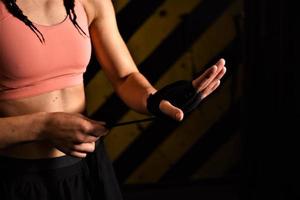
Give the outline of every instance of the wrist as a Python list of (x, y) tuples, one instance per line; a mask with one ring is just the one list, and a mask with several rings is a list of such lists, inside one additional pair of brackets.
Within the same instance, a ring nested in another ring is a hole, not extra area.
[(46, 132), (48, 125), (47, 125), (49, 120), (50, 114), (46, 112), (39, 112), (38, 114), (37, 112), (33, 121), (33, 127), (35, 127), (35, 131), (34, 138), (35, 136), (34, 140), (45, 140), (46, 138)]
[(164, 100), (168, 101), (174, 106), (180, 109), (186, 114), (190, 112), (196, 108), (199, 104), (202, 98), (200, 93), (196, 91), (191, 81), (185, 80), (180, 80), (178, 81), (177, 81), (167, 85), (161, 89), (156, 92), (155, 94), (151, 95), (147, 98), (147, 108), (150, 113), (156, 116), (164, 118), (167, 117), (160, 109), (160, 104), (162, 100)]
[(147, 114), (153, 114), (149, 109), (149, 98), (157, 92), (157, 90), (153, 88), (153, 89), (147, 91), (147, 94), (146, 92), (143, 98), (143, 106), (145, 109)]

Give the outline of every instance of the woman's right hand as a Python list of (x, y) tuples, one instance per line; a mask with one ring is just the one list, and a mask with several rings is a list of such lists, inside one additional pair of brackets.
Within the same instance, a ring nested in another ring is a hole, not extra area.
[(100, 137), (105, 136), (108, 132), (104, 122), (95, 121), (88, 118), (80, 114), (74, 114), (59, 112), (52, 113), (47, 113), (47, 115), (42, 133), (42, 139), (50, 141), (56, 148), (65, 153), (69, 155), (82, 158), (86, 157), (87, 153), (92, 153), (95, 149), (95, 143)]

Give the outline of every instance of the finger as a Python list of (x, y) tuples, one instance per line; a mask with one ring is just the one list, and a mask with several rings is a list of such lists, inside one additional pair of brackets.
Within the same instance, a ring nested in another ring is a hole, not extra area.
[[(66, 145), (62, 146), (56, 146), (56, 148), (62, 152), (64, 152), (66, 154), (76, 157), (82, 158), (86, 157), (86, 153), (82, 152), (79, 152), (72, 150), (72, 146), (71, 144), (69, 145), (64, 144)], [(67, 147), (68, 146), (70, 147)]]
[(225, 66), (224, 67), (223, 66), (221, 70), (214, 79), (215, 80), (219, 80), (223, 77), (226, 72), (226, 70), (227, 70)]
[(94, 151), (95, 149), (95, 143), (93, 142), (89, 143), (87, 143), (75, 144), (73, 147), (73, 151), (84, 153), (90, 153)]
[(219, 60), (216, 64), (218, 67), (222, 67), (225, 66), (225, 62), (226, 64), (225, 59), (222, 58), (220, 59)]
[(172, 105), (169, 101), (163, 100), (162, 100), (159, 106), (160, 109), (163, 113), (172, 118), (175, 120), (180, 121), (183, 119), (184, 115), (184, 114), (182, 110)]
[[(84, 116), (82, 116), (80, 117), (84, 120), (82, 121), (81, 122), (83, 132), (93, 133), (93, 132), (97, 131), (101, 131), (106, 132), (107, 130), (107, 128), (105, 126), (106, 123), (102, 121), (99, 121), (93, 120)], [(99, 135), (94, 135), (97, 136)]]
[(92, 119), (88, 119), (91, 123), (99, 125), (105, 127), (106, 126), (106, 122), (102, 121), (97, 121)]
[(210, 94), (212, 92), (219, 86), (220, 82), (219, 80), (223, 77), (226, 72), (226, 67), (222, 67), (222, 69), (217, 75), (209, 84), (202, 92), (202, 97), (204, 98), (206, 97), (203, 97), (204, 92), (206, 95), (206, 96)]
[(88, 133), (92, 135), (85, 135), (82, 140), (77, 141), (80, 143), (88, 143), (95, 142), (101, 137), (99, 136), (95, 136), (93, 135), (97, 135), (93, 133)]
[(104, 131), (101, 127), (101, 129), (96, 129), (98, 128), (94, 129), (95, 130), (89, 133), (91, 136), (97, 137), (98, 140), (100, 137), (104, 137), (105, 136), (109, 133), (109, 129), (107, 127)]
[(69, 155), (74, 156), (72, 157), (84, 158), (88, 155), (85, 153), (73, 151), (72, 152), (71, 151)]
[(106, 126), (105, 128), (105, 124), (104, 122), (94, 121), (95, 120), (91, 121), (92, 125), (92, 127), (88, 132), (88, 134), (92, 136), (99, 137), (104, 136), (108, 134), (109, 130)]
[(192, 81), (193, 86), (197, 89), (197, 92), (199, 92), (203, 90), (209, 83), (214, 74), (216, 73), (218, 69), (216, 65), (213, 65), (213, 66), (209, 68), (202, 74), (197, 78)]
[(214, 91), (220, 84), (220, 80), (216, 80), (213, 82), (206, 88), (205, 89), (202, 93), (202, 98), (205, 98), (206, 97)]
[[(217, 63), (205, 71), (203, 75), (202, 75), (193, 81), (193, 86), (196, 88), (197, 92), (201, 92), (212, 82), (217, 78), (215, 77), (219, 77), (220, 74), (220, 79), (224, 74), (222, 76), (223, 70), (225, 74), (224, 68), (225, 62), (225, 60), (224, 59), (220, 59)], [(207, 72), (209, 73), (206, 73)]]

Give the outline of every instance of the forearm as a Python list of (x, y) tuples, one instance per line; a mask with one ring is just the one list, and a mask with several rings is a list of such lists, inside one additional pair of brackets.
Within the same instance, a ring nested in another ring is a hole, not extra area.
[(10, 117), (8, 117), (0, 118), (0, 148), (4, 148), (15, 144), (40, 140), (44, 122), (45, 118), (45, 114), (43, 113), (34, 113), (36, 114), (32, 114)]
[(147, 103), (147, 99), (149, 95), (150, 94), (156, 92), (156, 90), (142, 74), (138, 72), (133, 72), (121, 80), (115, 87), (115, 89), (117, 93), (124, 102), (131, 108), (136, 111), (144, 114), (148, 114), (147, 107), (146, 109)]

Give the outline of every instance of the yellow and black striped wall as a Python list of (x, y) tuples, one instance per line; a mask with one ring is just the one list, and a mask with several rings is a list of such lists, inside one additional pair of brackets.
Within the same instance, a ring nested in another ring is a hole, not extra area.
[[(235, 175), (238, 170), (240, 162), (240, 121), (239, 116), (241, 91), (242, 55), (241, 42), (242, 44), (241, 30), (242, 0), (114, 0), (119, 29), (139, 69), (156, 88), (160, 88), (167, 84), (180, 79), (191, 79), (195, 77), (221, 57), (226, 58), (227, 73), (218, 90), (204, 100), (202, 104), (179, 124), (156, 121), (136, 124), (113, 128), (105, 140), (107, 150), (115, 168), (116, 174), (121, 184), (140, 184), (178, 182), (188, 182), (192, 181), (222, 178)], [(85, 83), (88, 106), (88, 115), (94, 119), (108, 121), (112, 123), (133, 120), (142, 119), (146, 117), (131, 110), (116, 96), (110, 84), (104, 76), (99, 65), (93, 55), (85, 75)]]

